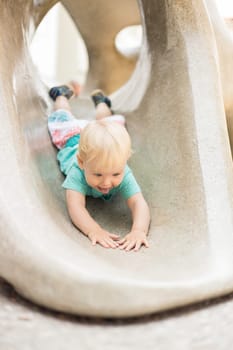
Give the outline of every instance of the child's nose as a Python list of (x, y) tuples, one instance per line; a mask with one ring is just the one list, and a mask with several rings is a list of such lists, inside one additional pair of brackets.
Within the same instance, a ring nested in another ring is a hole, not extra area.
[(104, 178), (103, 181), (103, 186), (104, 186), (108, 187), (111, 183), (111, 179), (108, 177), (106, 178)]

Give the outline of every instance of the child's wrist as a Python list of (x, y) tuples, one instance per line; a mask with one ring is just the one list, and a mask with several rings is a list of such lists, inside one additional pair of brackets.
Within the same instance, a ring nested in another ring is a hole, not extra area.
[(93, 229), (91, 229), (86, 232), (85, 231), (85, 235), (89, 238), (91, 238), (92, 235), (95, 234), (100, 231), (101, 228), (98, 226)]
[(137, 232), (144, 233), (146, 236), (148, 232), (148, 230), (139, 228), (133, 228), (132, 227), (131, 232)]
[(86, 233), (85, 234), (88, 238), (92, 238), (91, 237), (94, 233), (96, 231), (92, 230), (90, 231), (89, 231)]

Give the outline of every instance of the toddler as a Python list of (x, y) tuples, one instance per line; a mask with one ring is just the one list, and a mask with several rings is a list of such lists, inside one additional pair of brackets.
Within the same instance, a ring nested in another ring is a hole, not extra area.
[[(66, 199), (68, 211), (73, 224), (90, 239), (93, 245), (98, 244), (106, 248), (119, 248), (128, 251), (132, 250), (138, 251), (142, 245), (148, 246), (147, 236), (150, 222), (150, 215), (148, 206), (130, 168), (128, 167), (127, 162), (131, 155), (131, 141), (129, 135), (124, 126), (125, 120), (122, 115), (113, 115), (111, 109), (111, 100), (100, 90), (94, 91), (91, 96), (95, 106), (95, 120), (91, 121), (77, 119), (72, 115), (69, 102), (70, 98), (78, 95), (78, 84), (74, 84), (54, 87), (49, 91), (49, 95), (54, 101), (54, 110), (48, 119), (48, 127), (53, 142), (59, 150), (57, 156), (61, 170), (66, 176), (63, 186), (66, 191)], [(118, 192), (124, 197), (132, 215), (132, 226), (130, 232), (123, 238), (104, 229), (92, 218), (86, 207), (86, 196), (101, 198), (108, 201)]]

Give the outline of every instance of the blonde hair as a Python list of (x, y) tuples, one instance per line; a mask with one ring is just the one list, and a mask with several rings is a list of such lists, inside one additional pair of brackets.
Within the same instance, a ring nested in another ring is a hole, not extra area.
[(127, 161), (132, 154), (130, 137), (124, 126), (114, 121), (100, 120), (96, 120), (88, 124), (81, 132), (78, 153), (79, 158), (84, 162), (97, 161), (99, 166), (108, 167)]

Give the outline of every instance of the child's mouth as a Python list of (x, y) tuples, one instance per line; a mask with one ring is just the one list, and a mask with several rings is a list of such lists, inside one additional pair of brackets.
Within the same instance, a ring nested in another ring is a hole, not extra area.
[(98, 191), (104, 194), (110, 193), (108, 192), (112, 189), (110, 188), (106, 188), (98, 187)]

